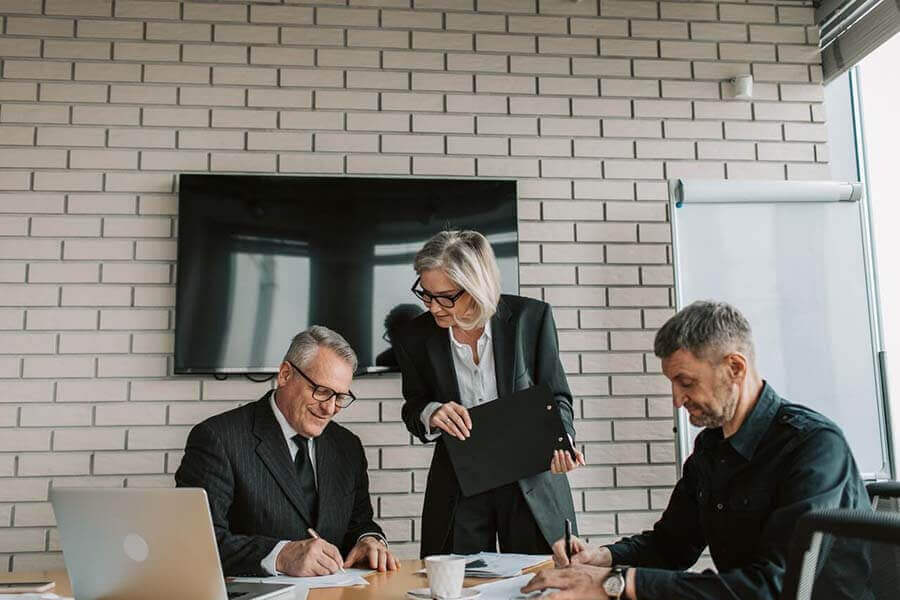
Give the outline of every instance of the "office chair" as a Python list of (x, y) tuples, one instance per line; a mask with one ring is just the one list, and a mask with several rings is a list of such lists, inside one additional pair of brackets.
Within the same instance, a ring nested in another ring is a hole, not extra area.
[(784, 581), (781, 600), (896, 600), (900, 595), (900, 515), (866, 510), (830, 509), (811, 512), (800, 518), (793, 534)]
[(900, 482), (896, 481), (867, 482), (866, 488), (874, 510), (882, 512), (889, 512), (900, 513)]

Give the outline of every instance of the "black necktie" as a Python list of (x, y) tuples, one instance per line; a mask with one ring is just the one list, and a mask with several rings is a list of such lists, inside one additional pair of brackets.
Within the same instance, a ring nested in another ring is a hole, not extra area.
[(308, 442), (306, 438), (298, 434), (292, 438), (299, 448), (295, 458), (295, 465), (298, 473), (300, 484), (300, 490), (310, 510), (311, 525), (315, 526), (317, 522), (318, 502), (315, 474), (310, 458)]

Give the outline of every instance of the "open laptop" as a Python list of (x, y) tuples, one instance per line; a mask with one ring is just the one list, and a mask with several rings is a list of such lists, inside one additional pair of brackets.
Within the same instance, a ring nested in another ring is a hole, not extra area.
[(109, 489), (55, 488), (49, 491), (58, 526), (65, 563), (75, 597), (79, 600), (156, 600), (163, 598), (170, 600), (260, 600), (288, 595), (293, 598), (293, 585), (258, 583), (225, 583), (223, 576), (205, 490), (192, 488), (164, 489)]

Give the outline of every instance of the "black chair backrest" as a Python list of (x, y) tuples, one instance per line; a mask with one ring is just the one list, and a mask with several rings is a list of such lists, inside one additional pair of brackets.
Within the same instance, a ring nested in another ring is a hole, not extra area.
[(866, 510), (830, 509), (811, 512), (800, 518), (793, 534), (781, 600), (897, 600), (900, 596), (900, 515)]
[[(866, 487), (870, 500), (873, 504), (873, 508), (878, 511), (891, 512), (900, 513), (900, 482), (896, 481), (881, 481), (867, 483)], [(900, 592), (897, 596), (900, 597)]]

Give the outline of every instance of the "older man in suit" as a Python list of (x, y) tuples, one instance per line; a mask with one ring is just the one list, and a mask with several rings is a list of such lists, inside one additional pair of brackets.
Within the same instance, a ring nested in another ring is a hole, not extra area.
[(225, 575), (275, 575), (310, 576), (334, 573), (343, 567), (359, 563), (384, 571), (398, 568), (399, 564), (388, 549), (382, 530), (374, 521), (368, 488), (367, 461), (359, 438), (331, 419), (356, 398), (349, 389), (357, 362), (356, 355), (343, 336), (317, 325), (295, 336), (277, 374), (277, 387), (257, 401), (212, 417), (195, 426), (188, 437), (185, 454), (175, 477), (178, 487), (203, 487), (207, 493), (220, 554)]

